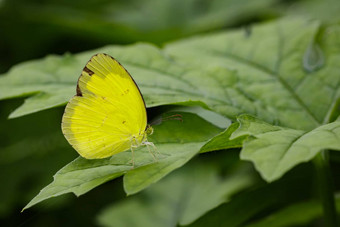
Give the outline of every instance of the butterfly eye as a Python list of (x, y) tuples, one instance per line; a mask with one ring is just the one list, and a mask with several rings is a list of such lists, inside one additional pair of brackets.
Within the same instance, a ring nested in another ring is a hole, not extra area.
[(145, 131), (147, 133), (145, 134), (152, 135), (154, 130), (153, 129), (150, 125), (148, 125)]

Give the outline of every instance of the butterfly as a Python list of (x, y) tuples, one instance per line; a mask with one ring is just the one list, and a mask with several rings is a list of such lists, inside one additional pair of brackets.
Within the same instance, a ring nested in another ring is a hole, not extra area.
[(145, 103), (142, 95), (136, 83), (126, 69), (117, 61), (112, 57), (106, 54), (101, 53), (93, 56), (86, 64), (77, 82), (76, 95), (70, 100), (66, 106), (62, 121), (62, 131), (66, 139), (81, 156), (87, 159), (98, 159), (105, 158), (130, 149), (133, 156), (133, 149), (143, 145), (154, 147), (153, 143), (147, 141), (147, 135), (152, 134), (153, 128), (147, 124), (147, 116)]

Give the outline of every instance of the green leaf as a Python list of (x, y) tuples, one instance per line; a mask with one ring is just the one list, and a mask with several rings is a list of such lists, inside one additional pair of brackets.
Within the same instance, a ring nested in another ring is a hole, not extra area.
[(340, 122), (333, 122), (316, 128), (310, 131), (304, 131), (274, 126), (267, 123), (246, 115), (242, 115), (238, 120), (240, 124), (240, 128), (233, 133), (231, 138), (249, 135), (253, 137), (244, 142), (242, 150), (240, 155), (242, 160), (248, 160), (253, 162), (256, 168), (264, 179), (269, 182), (280, 178), (282, 175), (295, 166), (303, 162), (307, 162), (314, 158), (320, 151), (327, 149), (340, 150)]
[(216, 165), (205, 161), (204, 163), (191, 163), (168, 176), (150, 188), (137, 195), (121, 202), (108, 207), (98, 216), (99, 223), (104, 226), (174, 226), (178, 223), (181, 225), (186, 225), (192, 222), (205, 213), (222, 203), (228, 200), (232, 195), (250, 185), (253, 181), (251, 176), (248, 171), (241, 171), (237, 172), (232, 175), (230, 173), (222, 178)]
[[(157, 181), (175, 169), (181, 166), (191, 159), (194, 155), (198, 153), (200, 148), (207, 140), (221, 131), (220, 129), (197, 116), (189, 113), (181, 113), (184, 122), (172, 121), (165, 122), (160, 125), (154, 127), (154, 134), (149, 137), (149, 141), (153, 141), (159, 153), (158, 160), (154, 161), (147, 148), (144, 147), (134, 152), (134, 157), (135, 167), (131, 165), (131, 152), (123, 152), (106, 159), (87, 160), (80, 157), (76, 159), (57, 172), (52, 183), (47, 186), (34, 198), (30, 202), (24, 209), (26, 209), (46, 199), (71, 192), (78, 196), (83, 194), (103, 183), (126, 174), (124, 177), (124, 188), (128, 194), (133, 194), (145, 188), (151, 184)], [(201, 130), (197, 130), (197, 125), (200, 125)]]

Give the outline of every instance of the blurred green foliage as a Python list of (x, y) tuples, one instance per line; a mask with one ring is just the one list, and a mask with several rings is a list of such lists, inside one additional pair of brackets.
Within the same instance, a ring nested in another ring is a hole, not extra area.
[[(198, 33), (212, 31), (228, 27), (237, 27), (258, 21), (274, 18), (284, 14), (287, 8), (293, 7), (292, 11), (296, 9), (298, 15), (300, 11), (310, 12), (303, 7), (306, 5), (314, 10), (319, 8), (308, 1), (296, 1), (300, 4), (296, 8), (293, 1), (265, 0), (252, 1), (248, 0), (188, 0), (184, 1), (176, 0), (145, 0), (141, 1), (137, 0), (118, 1), (112, 0), (76, 0), (72, 1), (62, 0), (1, 0), (0, 5), (0, 55), (1, 65), (0, 72), (3, 72), (15, 63), (26, 60), (44, 56), (53, 53), (61, 54), (67, 52), (77, 52), (90, 49), (108, 44), (125, 44), (140, 41), (147, 41), (160, 45), (165, 42)], [(323, 12), (327, 12), (328, 8), (335, 9), (327, 4), (322, 4), (326, 7)], [(320, 17), (324, 15), (329, 18), (331, 14), (323, 13)]]
[(140, 41), (147, 41), (160, 45), (165, 42), (200, 32), (210, 31), (229, 26), (234, 26), (262, 15), (275, 0), (266, 0), (254, 1), (244, 0), (240, 1), (236, 0), (215, 0), (211, 1), (193, 0), (182, 1), (178, 0), (147, 0), (143, 1), (133, 0), (122, 1), (102, 0), (69, 1), (45, 0), (4, 0), (0, 6), (0, 27), (1, 31), (0, 44), (2, 71), (17, 62), (42, 56), (53, 53), (77, 52), (109, 44), (125, 44)]

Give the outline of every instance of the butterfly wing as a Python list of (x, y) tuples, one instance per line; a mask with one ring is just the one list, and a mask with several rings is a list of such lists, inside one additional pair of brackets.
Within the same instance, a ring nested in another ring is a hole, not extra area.
[(78, 81), (77, 88), (77, 95), (70, 100), (65, 109), (62, 122), (62, 130), (65, 136), (68, 141), (80, 155), (88, 159), (105, 158), (126, 150), (130, 149), (133, 138), (141, 141), (144, 135), (147, 123), (147, 118), (145, 104), (138, 87), (128, 72), (115, 59), (108, 55), (104, 54), (97, 54), (92, 57), (85, 67)]

